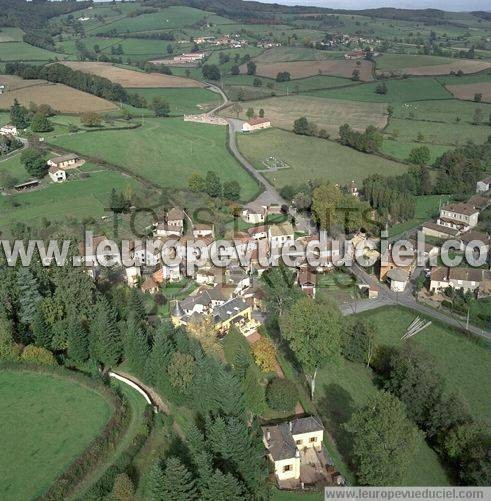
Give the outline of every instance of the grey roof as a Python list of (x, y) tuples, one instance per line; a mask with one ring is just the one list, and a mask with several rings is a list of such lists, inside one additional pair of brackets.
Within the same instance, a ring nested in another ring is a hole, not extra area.
[(319, 431), (323, 431), (324, 427), (321, 421), (317, 418), (313, 416), (309, 416), (307, 417), (299, 418), (292, 420), (292, 435), (296, 435), (304, 433), (314, 432)]
[(277, 425), (267, 426), (262, 427), (264, 437), (268, 445), (267, 446), (269, 452), (274, 460), (278, 460), (294, 458), (297, 453), (297, 448), (290, 431), (290, 426), (288, 422), (285, 422)]
[(79, 155), (78, 155), (74, 153), (69, 153), (71, 154), (67, 154), (50, 159), (50, 163), (51, 162), (56, 164), (71, 160), (75, 160), (79, 158)]
[(392, 268), (387, 274), (388, 278), (393, 281), (400, 282), (407, 282), (409, 278), (409, 275), (407, 271), (397, 268)]
[(215, 323), (226, 321), (228, 319), (249, 308), (249, 305), (243, 300), (239, 298), (234, 298), (221, 305), (217, 306), (213, 309), (213, 316)]
[(457, 236), (459, 232), (459, 231), (452, 228), (440, 225), (433, 221), (428, 221), (422, 224), (422, 228), (427, 228), (436, 231), (440, 232), (440, 233), (452, 236)]
[(180, 305), (178, 300), (177, 299), (174, 303), (171, 313), (171, 316), (176, 317), (182, 317), (184, 314), (184, 312)]

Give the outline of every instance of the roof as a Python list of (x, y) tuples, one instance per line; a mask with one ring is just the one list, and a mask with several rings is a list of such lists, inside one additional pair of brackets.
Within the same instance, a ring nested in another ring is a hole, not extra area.
[(154, 280), (152, 277), (148, 277), (143, 283), (141, 286), (142, 291), (146, 291), (151, 290), (157, 287), (158, 287), (158, 285)]
[(63, 155), (61, 156), (55, 157), (49, 160), (51, 163), (55, 163), (56, 164), (65, 162), (71, 160), (77, 160), (80, 156), (74, 153), (70, 153), (70, 154)]
[(304, 433), (315, 432), (320, 431), (324, 431), (324, 427), (321, 421), (317, 418), (313, 416), (307, 416), (309, 417), (297, 418), (292, 421), (292, 435), (296, 435)]
[(248, 229), (247, 232), (250, 236), (257, 234), (263, 233), (267, 233), (268, 229), (268, 227), (264, 225), (260, 226), (255, 226)]
[(49, 168), (49, 172), (53, 174), (54, 174), (61, 171), (61, 172), (65, 172), (64, 169), (62, 169), (56, 166), (52, 166)]
[(202, 223), (198, 224), (194, 224), (193, 232), (195, 230), (214, 230), (214, 224), (207, 224)]
[(184, 314), (184, 312), (180, 305), (178, 300), (176, 300), (173, 305), (172, 309), (171, 310), (171, 316), (176, 317), (182, 317)]
[(184, 213), (182, 209), (174, 207), (168, 212), (167, 216), (167, 220), (180, 220), (184, 219)]
[(491, 204), (491, 198), (484, 196), (478, 195), (474, 195), (466, 202), (470, 205), (476, 208), (481, 210), (485, 208), (489, 205)]
[(444, 210), (461, 214), (467, 215), (469, 216), (478, 212), (473, 206), (465, 203), (453, 203), (443, 206), (441, 210)]
[(286, 222), (276, 225), (272, 225), (269, 227), (271, 234), (271, 236), (275, 237), (279, 236), (292, 235), (294, 234), (294, 230), (292, 224), (288, 222)]
[(307, 268), (302, 268), (299, 273), (298, 278), (298, 282), (300, 286), (306, 285), (310, 285), (311, 284), (315, 286), (316, 282), (316, 275), (312, 271)]
[(475, 268), (469, 268), (455, 267), (449, 269), (449, 280), (456, 280), (476, 282), (481, 282), (483, 279), (483, 269)]
[(290, 426), (288, 422), (284, 422), (277, 425), (267, 426), (262, 427), (264, 437), (266, 441), (268, 450), (274, 461), (285, 459), (295, 458), (298, 450), (290, 431)]
[(479, 182), (481, 182), (487, 184), (491, 184), (491, 176), (489, 176), (485, 178), (480, 180)]
[(252, 126), (266, 123), (270, 123), (270, 120), (266, 118), (262, 118), (258, 117), (259, 118), (254, 118), (248, 121), (247, 123)]
[(215, 323), (222, 322), (227, 320), (242, 312), (250, 307), (243, 299), (239, 298), (234, 298), (221, 305), (217, 306), (213, 309), (213, 316)]
[(409, 273), (404, 270), (397, 268), (392, 268), (387, 274), (388, 278), (393, 281), (400, 282), (407, 282), (409, 278)]
[[(99, 236), (94, 236), (92, 239), (92, 251), (95, 253), (99, 244), (108, 238), (104, 235), (97, 235)], [(83, 241), (78, 244), (78, 249), (81, 256), (85, 256), (85, 238)]]
[(472, 241), (472, 240), (476, 240), (489, 244), (491, 238), (489, 234), (475, 230), (470, 230), (470, 231), (463, 233), (460, 237), (460, 238), (463, 242), (468, 243)]
[(451, 236), (457, 236), (459, 232), (458, 230), (440, 225), (439, 225), (432, 221), (428, 221), (424, 223), (423, 223), (422, 227), (430, 229)]
[(437, 281), (439, 282), (448, 280), (448, 268), (444, 267), (436, 267), (431, 270), (431, 281)]
[(253, 202), (248, 204), (244, 207), (244, 211), (247, 211), (248, 213), (255, 214), (259, 214), (264, 215), (267, 211), (267, 206), (261, 205)]

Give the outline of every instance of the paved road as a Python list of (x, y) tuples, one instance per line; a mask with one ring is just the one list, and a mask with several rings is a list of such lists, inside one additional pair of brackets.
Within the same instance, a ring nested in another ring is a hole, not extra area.
[(378, 300), (368, 300), (358, 301), (342, 307), (343, 314), (347, 315), (368, 310), (377, 308), (382, 306), (399, 305), (412, 309), (425, 316), (433, 318), (443, 323), (462, 330), (468, 330), (471, 333), (491, 341), (491, 332), (472, 325), (467, 329), (465, 321), (457, 317), (452, 317), (450, 312), (446, 311), (440, 311), (420, 303), (416, 301), (412, 292), (414, 285), (411, 283), (405, 291), (401, 293), (396, 293), (390, 290), (387, 286), (368, 274), (365, 270), (356, 264), (351, 267), (352, 272), (361, 282), (376, 285), (380, 291)]

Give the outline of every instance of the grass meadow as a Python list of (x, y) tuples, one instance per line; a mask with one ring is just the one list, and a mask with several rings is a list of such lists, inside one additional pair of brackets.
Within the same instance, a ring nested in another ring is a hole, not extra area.
[(111, 408), (108, 402), (95, 391), (59, 377), (39, 373), (1, 371), (0, 376), (0, 434), (3, 452), (0, 456), (0, 494), (3, 499), (33, 499), (41, 496), (59, 474), (81, 453), (97, 435), (111, 416)]
[(89, 155), (125, 168), (145, 178), (158, 186), (181, 189), (187, 188), (189, 178), (194, 171), (205, 175), (208, 170), (216, 172), (221, 178), (222, 182), (236, 180), (241, 184), (241, 198), (247, 200), (256, 194), (258, 187), (256, 183), (237, 162), (226, 149), (227, 133), (226, 127), (186, 122), (181, 119), (159, 119), (145, 118), (143, 126), (133, 130), (105, 131), (64, 135), (51, 139), (52, 143), (84, 155)]
[(240, 150), (251, 162), (257, 169), (265, 169), (263, 161), (272, 156), (288, 164), (289, 168), (264, 174), (276, 187), (280, 188), (288, 184), (296, 184), (316, 179), (324, 179), (335, 183), (346, 184), (353, 180), (359, 184), (371, 174), (392, 175), (400, 174), (408, 170), (406, 165), (395, 162), (373, 155), (365, 154), (331, 141), (297, 135), (293, 133), (275, 129), (249, 135), (239, 135), (238, 142)]
[(455, 61), (451, 58), (427, 55), (392, 54), (383, 54), (375, 59), (376, 63), (376, 69), (384, 71), (394, 71), (401, 70), (408, 67), (431, 66), (450, 63)]
[(58, 53), (47, 50), (22, 42), (4, 42), (0, 44), (0, 60), (4, 61), (13, 61), (17, 60), (28, 61), (48, 61), (56, 58), (63, 59), (63, 54)]

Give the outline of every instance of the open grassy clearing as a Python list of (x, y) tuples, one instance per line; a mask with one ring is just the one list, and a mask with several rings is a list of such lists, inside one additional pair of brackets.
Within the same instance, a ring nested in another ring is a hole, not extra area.
[(440, 65), (455, 62), (452, 58), (427, 55), (392, 54), (388, 53), (381, 55), (375, 59), (376, 63), (376, 69), (383, 71), (392, 71), (403, 70), (408, 67), (418, 67)]
[[(384, 153), (399, 160), (404, 161), (408, 159), (410, 153), (413, 148), (421, 147), (424, 144), (415, 142), (403, 142), (400, 140), (392, 140), (386, 134), (382, 149)], [(453, 147), (449, 145), (432, 144), (430, 143), (424, 143), (430, 151), (430, 164), (432, 164), (437, 158)]]
[(448, 123), (440, 123), (436, 124), (428, 121), (411, 120), (392, 118), (384, 132), (391, 133), (397, 130), (399, 134), (398, 141), (405, 143), (410, 142), (415, 142), (419, 133), (422, 133), (424, 137), (422, 143), (438, 144), (443, 145), (459, 145), (471, 140), (477, 143), (485, 143), (490, 132), (487, 125), (478, 126), (465, 123), (454, 124)]
[(488, 82), (476, 83), (472, 83), (456, 85), (447, 85), (446, 87), (455, 97), (459, 99), (470, 100), (474, 99), (475, 94), (481, 94), (482, 98), (482, 101), (491, 102), (491, 81)]
[(9, 42), (22, 42), (24, 32), (20, 28), (8, 27), (2, 27), (0, 30), (0, 43)]
[(0, 376), (0, 431), (3, 453), (0, 457), (0, 492), (3, 499), (31, 499), (39, 497), (74, 459), (79, 456), (101, 430), (111, 416), (111, 407), (105, 399), (95, 391), (79, 384), (62, 378), (40, 373), (1, 371)]
[(190, 175), (195, 171), (205, 175), (208, 170), (216, 172), (223, 181), (236, 180), (241, 184), (241, 199), (248, 199), (254, 195), (258, 188), (255, 182), (226, 150), (227, 131), (225, 127), (186, 122), (181, 119), (145, 119), (145, 124), (137, 129), (74, 134), (53, 139), (52, 142), (72, 151), (76, 151), (83, 155), (90, 155), (126, 168), (160, 186), (178, 188), (187, 188)]
[[(332, 135), (337, 135), (339, 127), (344, 123), (348, 123), (356, 129), (364, 129), (369, 125), (374, 125), (381, 128), (385, 126), (388, 117), (385, 112), (386, 106), (378, 103), (355, 103), (347, 101), (331, 100), (301, 95), (297, 96), (270, 98), (256, 101), (249, 104), (257, 113), (261, 108), (265, 110), (266, 117), (270, 119), (273, 125), (288, 130), (292, 130), (294, 121), (304, 115), (320, 127), (325, 129)], [(245, 104), (241, 115), (244, 119), (249, 105)], [(227, 108), (224, 112), (230, 116), (234, 116), (231, 109)]]
[(194, 80), (168, 75), (157, 73), (147, 73), (128, 69), (115, 66), (110, 63), (98, 62), (65, 62), (66, 65), (73, 69), (97, 75), (108, 79), (125, 87), (145, 87), (154, 88), (159, 87), (163, 88), (172, 87), (180, 88), (191, 87), (202, 87), (203, 84)]
[(130, 195), (140, 190), (142, 186), (133, 179), (112, 171), (93, 172), (98, 169), (93, 169), (90, 177), (80, 178), (74, 171), (70, 172), (73, 179), (61, 184), (50, 183), (48, 176), (44, 180), (45, 186), (30, 192), (14, 194), (0, 198), (0, 226), (4, 227), (15, 222), (30, 224), (45, 218), (49, 221), (61, 221), (68, 217), (73, 217), (79, 219), (86, 217), (99, 217), (108, 213), (104, 210), (108, 207), (112, 188)]
[(296, 184), (310, 180), (319, 179), (328, 180), (335, 183), (346, 184), (353, 180), (359, 184), (369, 175), (377, 173), (383, 175), (397, 175), (406, 171), (407, 166), (396, 162), (390, 161), (374, 155), (364, 154), (331, 141), (296, 135), (290, 132), (273, 129), (249, 135), (239, 135), (238, 142), (240, 150), (251, 162), (258, 169), (265, 169), (264, 161), (272, 156), (287, 163), (290, 168), (265, 173), (266, 177), (278, 188), (288, 184)]
[(415, 214), (413, 218), (403, 223), (396, 224), (390, 227), (389, 234), (391, 237), (396, 236), (419, 226), (424, 222), (438, 214), (440, 206), (450, 201), (450, 197), (447, 195), (424, 195), (416, 197)]
[[(276, 78), (277, 74), (281, 72), (290, 72), (292, 80), (321, 74), (340, 77), (351, 78), (352, 74), (355, 69), (359, 70), (360, 74), (360, 80), (365, 81), (369, 81), (373, 80), (372, 71), (372, 63), (366, 60), (361, 61), (359, 66), (355, 61), (333, 60), (323, 60), (319, 61), (300, 61), (288, 62), (266, 63), (257, 63), (256, 75), (272, 78)], [(241, 67), (241, 73), (246, 73), (247, 69), (246, 64)]]
[(394, 102), (406, 102), (426, 100), (447, 99), (453, 98), (452, 94), (445, 89), (439, 82), (432, 78), (424, 78), (412, 79), (390, 80), (385, 82), (388, 90), (386, 94), (377, 94), (376, 89), (380, 82), (367, 83), (362, 85), (330, 90), (312, 91), (308, 93), (313, 96), (357, 101), (393, 103)]
[[(448, 390), (460, 393), (461, 397), (469, 404), (472, 415), (478, 420), (491, 424), (491, 403), (489, 397), (491, 393), (491, 380), (489, 376), (489, 369), (491, 361), (491, 351), (488, 346), (481, 343), (475, 342), (462, 333), (454, 330), (449, 327), (434, 322), (431, 326), (412, 338), (412, 342), (418, 347), (435, 357), (435, 368), (445, 380)], [(388, 307), (364, 313), (361, 315), (374, 320), (379, 328), (378, 340), (380, 344), (390, 346), (401, 346), (400, 339), (407, 327), (416, 316), (412, 311), (397, 307)]]
[(24, 42), (4, 42), (0, 44), (0, 60), (5, 61), (46, 61), (64, 58), (63, 54), (54, 52), (30, 45)]
[(137, 93), (146, 99), (149, 105), (154, 97), (159, 97), (166, 101), (170, 104), (172, 115), (195, 114), (207, 111), (213, 108), (222, 102), (221, 97), (216, 93), (206, 89), (200, 88), (185, 88), (181, 89), (169, 88), (133, 88), (127, 90), (133, 93)]
[(205, 19), (216, 24), (226, 24), (231, 22), (230, 20), (201, 10), (183, 6), (172, 6), (153, 13), (144, 14), (134, 17), (128, 17), (117, 20), (97, 29), (98, 32), (104, 32), (108, 30), (115, 30), (120, 33), (127, 32), (136, 32), (148, 30), (173, 29), (187, 27)]
[(19, 183), (29, 180), (29, 175), (22, 164), (20, 160), (21, 152), (9, 158), (4, 160), (0, 156), (0, 172), (5, 172), (17, 179)]
[[(376, 392), (377, 388), (373, 381), (374, 375), (370, 369), (363, 365), (354, 363), (342, 359), (325, 365), (318, 373), (316, 383), (316, 391), (315, 402), (327, 429), (332, 435), (336, 442), (336, 446), (346, 463), (349, 463), (351, 449), (352, 447), (350, 435), (343, 429), (343, 425), (349, 421), (353, 412), (357, 407), (365, 404), (368, 398)], [(449, 485), (449, 480), (435, 452), (420, 438), (418, 448), (410, 465), (406, 476), (401, 485), (424, 486), (434, 486)]]
[(423, 65), (407, 67), (402, 70), (401, 71), (410, 75), (417, 75), (421, 76), (425, 75), (429, 76), (438, 75), (448, 75), (451, 71), (456, 72), (461, 71), (464, 73), (476, 73), (491, 68), (491, 62), (480, 60), (470, 60), (462, 59), (446, 64), (433, 65), (429, 66)]
[(255, 63), (264, 63), (268, 64), (273, 63), (289, 61), (298, 61), (302, 60), (315, 61), (319, 61), (329, 59), (342, 58), (344, 53), (340, 51), (324, 51), (303, 47), (295, 47), (281, 46), (274, 48), (268, 49), (262, 53), (262, 54), (255, 58)]
[(90, 111), (99, 112), (109, 111), (117, 109), (116, 105), (109, 101), (62, 84), (56, 83), (38, 83), (40, 84), (28, 86), (15, 90), (6, 92), (0, 96), (0, 108), (7, 109), (13, 105), (15, 98), (21, 104), (28, 107), (31, 102), (39, 105), (44, 104), (50, 105), (53, 109), (62, 113), (81, 113)]
[(491, 81), (491, 71), (484, 71), (479, 73), (459, 76), (455, 75), (441, 76), (437, 77), (436, 79), (443, 84), (455, 85), (472, 83), (476, 83), (487, 82)]

